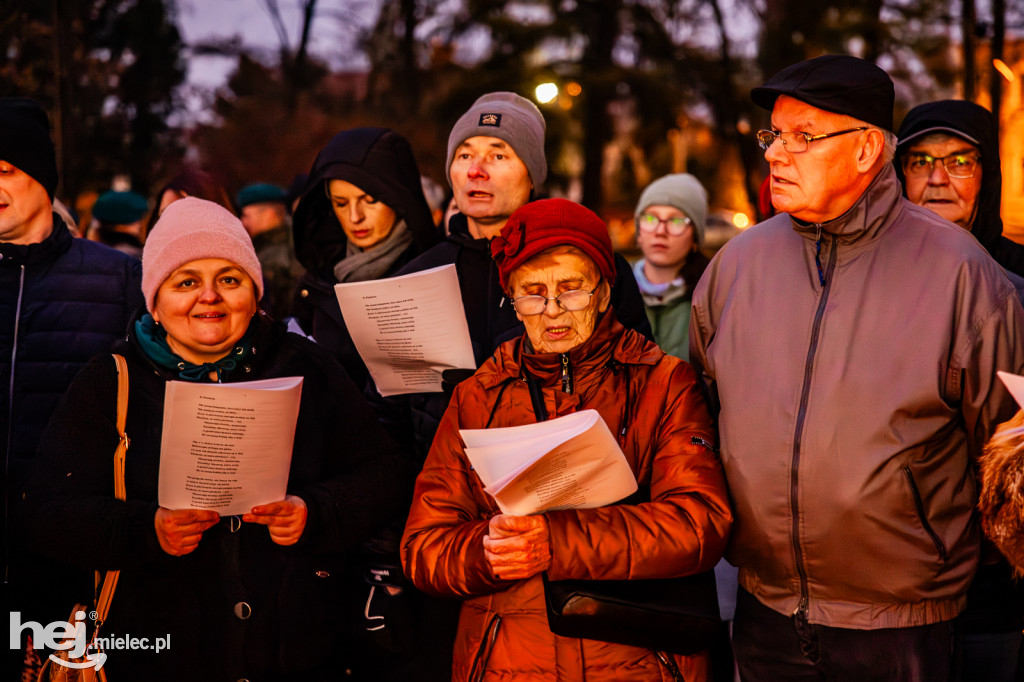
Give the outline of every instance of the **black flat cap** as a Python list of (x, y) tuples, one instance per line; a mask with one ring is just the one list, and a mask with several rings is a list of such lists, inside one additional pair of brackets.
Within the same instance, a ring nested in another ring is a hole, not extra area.
[(871, 62), (847, 55), (824, 55), (792, 65), (775, 74), (762, 86), (751, 90), (751, 98), (757, 105), (770, 111), (779, 95), (787, 95), (823, 110), (849, 116), (889, 131), (893, 131), (894, 85), (887, 73)]

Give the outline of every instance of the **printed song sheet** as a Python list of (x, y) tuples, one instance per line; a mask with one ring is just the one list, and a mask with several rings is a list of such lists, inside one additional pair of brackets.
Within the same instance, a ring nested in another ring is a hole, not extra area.
[(476, 367), (454, 264), (449, 264), (409, 275), (363, 282), (336, 284), (335, 290), (347, 328), (381, 395), (442, 391), (441, 372), (446, 369)]
[(1010, 393), (1017, 403), (1020, 408), (1024, 408), (1024, 376), (1014, 374), (1003, 371), (997, 371), (997, 375), (1005, 385)]
[(524, 426), (460, 431), (468, 458), (490, 494), (504, 513), (520, 515), (534, 514), (559, 509), (595, 508), (616, 502), (634, 493), (639, 486), (617, 442), (596, 410), (584, 410), (563, 417)]
[(159, 505), (171, 509), (212, 509), (223, 515), (244, 514), (256, 505), (277, 501), (285, 498), (302, 386), (302, 376), (259, 381), (216, 384), (171, 381), (166, 384), (158, 495)]

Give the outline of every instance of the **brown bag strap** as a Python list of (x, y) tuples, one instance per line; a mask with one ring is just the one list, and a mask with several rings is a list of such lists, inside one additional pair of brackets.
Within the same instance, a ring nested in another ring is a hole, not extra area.
[[(126, 501), (125, 469), (126, 453), (131, 441), (125, 432), (127, 413), (129, 381), (127, 363), (122, 355), (113, 354), (118, 376), (117, 411), (116, 425), (120, 438), (114, 456), (114, 483), (115, 497), (119, 500)], [(96, 603), (96, 625), (97, 631), (107, 617), (112, 599), (119, 577), (119, 570), (111, 570), (106, 572), (102, 588)]]

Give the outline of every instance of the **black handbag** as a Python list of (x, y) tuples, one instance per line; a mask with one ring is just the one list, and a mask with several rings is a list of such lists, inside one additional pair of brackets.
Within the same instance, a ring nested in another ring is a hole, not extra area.
[(563, 636), (612, 642), (683, 655), (690, 655), (709, 649), (721, 623), (714, 570), (678, 578), (631, 580), (575, 580), (551, 581), (545, 572), (543, 580), (549, 627), (553, 633)]
[[(631, 580), (550, 580), (546, 572), (542, 575), (549, 628), (557, 635), (611, 642), (682, 655), (691, 655), (709, 649), (721, 623), (714, 569), (691, 575), (674, 578)], [(525, 374), (536, 418), (541, 422), (548, 418), (539, 387), (534, 378)], [(650, 488), (642, 485), (635, 493), (616, 504), (638, 504), (650, 500)]]

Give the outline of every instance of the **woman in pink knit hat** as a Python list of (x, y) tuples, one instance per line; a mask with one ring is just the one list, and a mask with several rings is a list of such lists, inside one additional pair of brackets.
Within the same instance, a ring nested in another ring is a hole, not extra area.
[[(345, 657), (344, 638), (337, 635), (346, 586), (341, 580), (346, 552), (357, 547), (402, 507), (401, 458), (343, 369), (320, 348), (259, 312), (263, 276), (252, 243), (238, 219), (219, 204), (187, 197), (167, 207), (143, 251), (143, 291), (147, 307), (116, 352), (126, 357), (130, 384), (126, 432), (130, 438), (125, 477), (127, 501), (114, 498), (113, 455), (116, 443), (116, 370), (111, 355), (96, 356), (75, 379), (43, 437), (36, 487), (29, 496), (34, 536), (45, 539), (38, 550), (90, 568), (122, 570), (103, 635), (170, 642), (163, 652), (148, 648), (108, 650), (106, 666), (113, 679), (136, 680), (332, 680)], [(302, 393), (285, 497), (228, 518), (206, 509), (167, 509), (157, 503), (166, 382), (233, 382), (302, 376)]]

